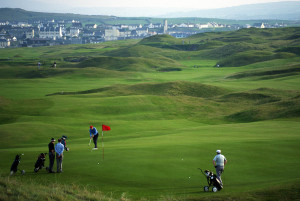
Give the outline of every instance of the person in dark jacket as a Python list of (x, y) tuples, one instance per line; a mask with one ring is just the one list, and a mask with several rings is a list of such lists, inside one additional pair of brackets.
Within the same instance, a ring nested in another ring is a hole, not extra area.
[(49, 151), (49, 163), (48, 172), (50, 173), (54, 173), (53, 169), (52, 171), (54, 163), (55, 159), (55, 151), (54, 144), (55, 140), (53, 137), (48, 145)]

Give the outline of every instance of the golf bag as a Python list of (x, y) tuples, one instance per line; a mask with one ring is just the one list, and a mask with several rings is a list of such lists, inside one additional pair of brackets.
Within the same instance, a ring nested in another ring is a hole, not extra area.
[[(15, 160), (14, 160), (10, 169), (10, 175), (11, 175), (15, 174), (18, 170), (18, 166), (20, 162), (21, 158), (21, 154), (17, 154), (15, 157)], [(25, 175), (25, 170), (19, 170), (23, 176), (24, 173)]]
[(47, 153), (42, 153), (39, 155), (34, 167), (35, 167), (34, 170), (34, 172), (37, 172), (44, 167), (45, 157)]
[(205, 170), (204, 172), (199, 168), (204, 176), (205, 176), (207, 180), (208, 186), (204, 186), (204, 191), (207, 192), (208, 192), (210, 187), (212, 187), (212, 192), (216, 192), (221, 190), (223, 187), (221, 183), (217, 177), (217, 175), (214, 175), (213, 172), (209, 171), (210, 170)]

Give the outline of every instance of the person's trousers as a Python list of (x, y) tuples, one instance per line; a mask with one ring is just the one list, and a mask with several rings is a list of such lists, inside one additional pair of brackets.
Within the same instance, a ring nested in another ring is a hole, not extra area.
[(96, 149), (97, 147), (97, 142), (99, 134), (97, 132), (97, 135), (94, 135), (93, 140), (93, 141)]
[(221, 173), (222, 174), (224, 170), (224, 166), (216, 166), (216, 172), (217, 178), (220, 182), (222, 186), (223, 185), (221, 177)]
[(60, 172), (62, 172), (62, 167), (63, 157), (63, 153), (59, 158), (59, 154), (56, 153), (56, 160), (57, 166), (57, 170), (58, 174)]
[(52, 172), (53, 170), (54, 160), (55, 162), (55, 156), (53, 152), (49, 152), (49, 172)]

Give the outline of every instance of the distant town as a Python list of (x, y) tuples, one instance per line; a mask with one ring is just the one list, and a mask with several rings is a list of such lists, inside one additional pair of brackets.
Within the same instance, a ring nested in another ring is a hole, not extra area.
[(58, 21), (54, 20), (48, 21), (35, 21), (31, 23), (25, 22), (8, 22), (10, 21), (0, 22), (0, 48), (25, 47), (51, 46), (58, 45), (100, 43), (108, 41), (131, 39), (139, 39), (159, 34), (168, 34), (178, 38), (184, 38), (197, 33), (212, 31), (227, 31), (253, 27), (258, 28), (276, 28), (285, 27), (288, 25), (281, 23), (276, 23), (272, 25), (263, 22), (259, 23), (241, 25), (239, 24), (227, 25), (214, 22), (210, 22), (202, 24), (198, 23), (184, 23), (176, 24), (168, 23), (168, 20), (164, 20), (160, 23), (140, 24), (117, 24), (113, 25), (103, 24), (85, 24), (76, 20), (62, 20)]

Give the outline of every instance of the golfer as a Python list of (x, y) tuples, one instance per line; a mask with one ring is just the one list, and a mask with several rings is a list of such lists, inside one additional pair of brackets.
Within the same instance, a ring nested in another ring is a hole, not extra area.
[(50, 173), (54, 173), (53, 169), (52, 171), (54, 163), (55, 159), (55, 149), (54, 144), (55, 140), (53, 137), (48, 145), (49, 151), (49, 163), (48, 172)]
[(57, 169), (57, 173), (61, 173), (62, 171), (62, 165), (63, 157), (64, 145), (61, 143), (62, 139), (60, 139), (62, 138), (58, 139), (58, 143), (55, 146), (56, 157)]
[(216, 153), (218, 154), (214, 157), (213, 162), (214, 167), (215, 165), (217, 177), (221, 184), (222, 186), (223, 184), (221, 178), (221, 174), (222, 174), (224, 170), (224, 166), (226, 165), (227, 161), (226, 157), (225, 156), (221, 154), (221, 150), (217, 150)]
[(64, 135), (60, 138), (62, 139), (61, 143), (63, 144), (66, 151), (69, 151), (69, 149), (70, 148), (66, 147), (66, 142), (67, 136)]
[(89, 130), (90, 134), (90, 139), (94, 138), (93, 139), (93, 140), (95, 147), (94, 149), (97, 149), (97, 140), (99, 135), (97, 129), (91, 125)]

